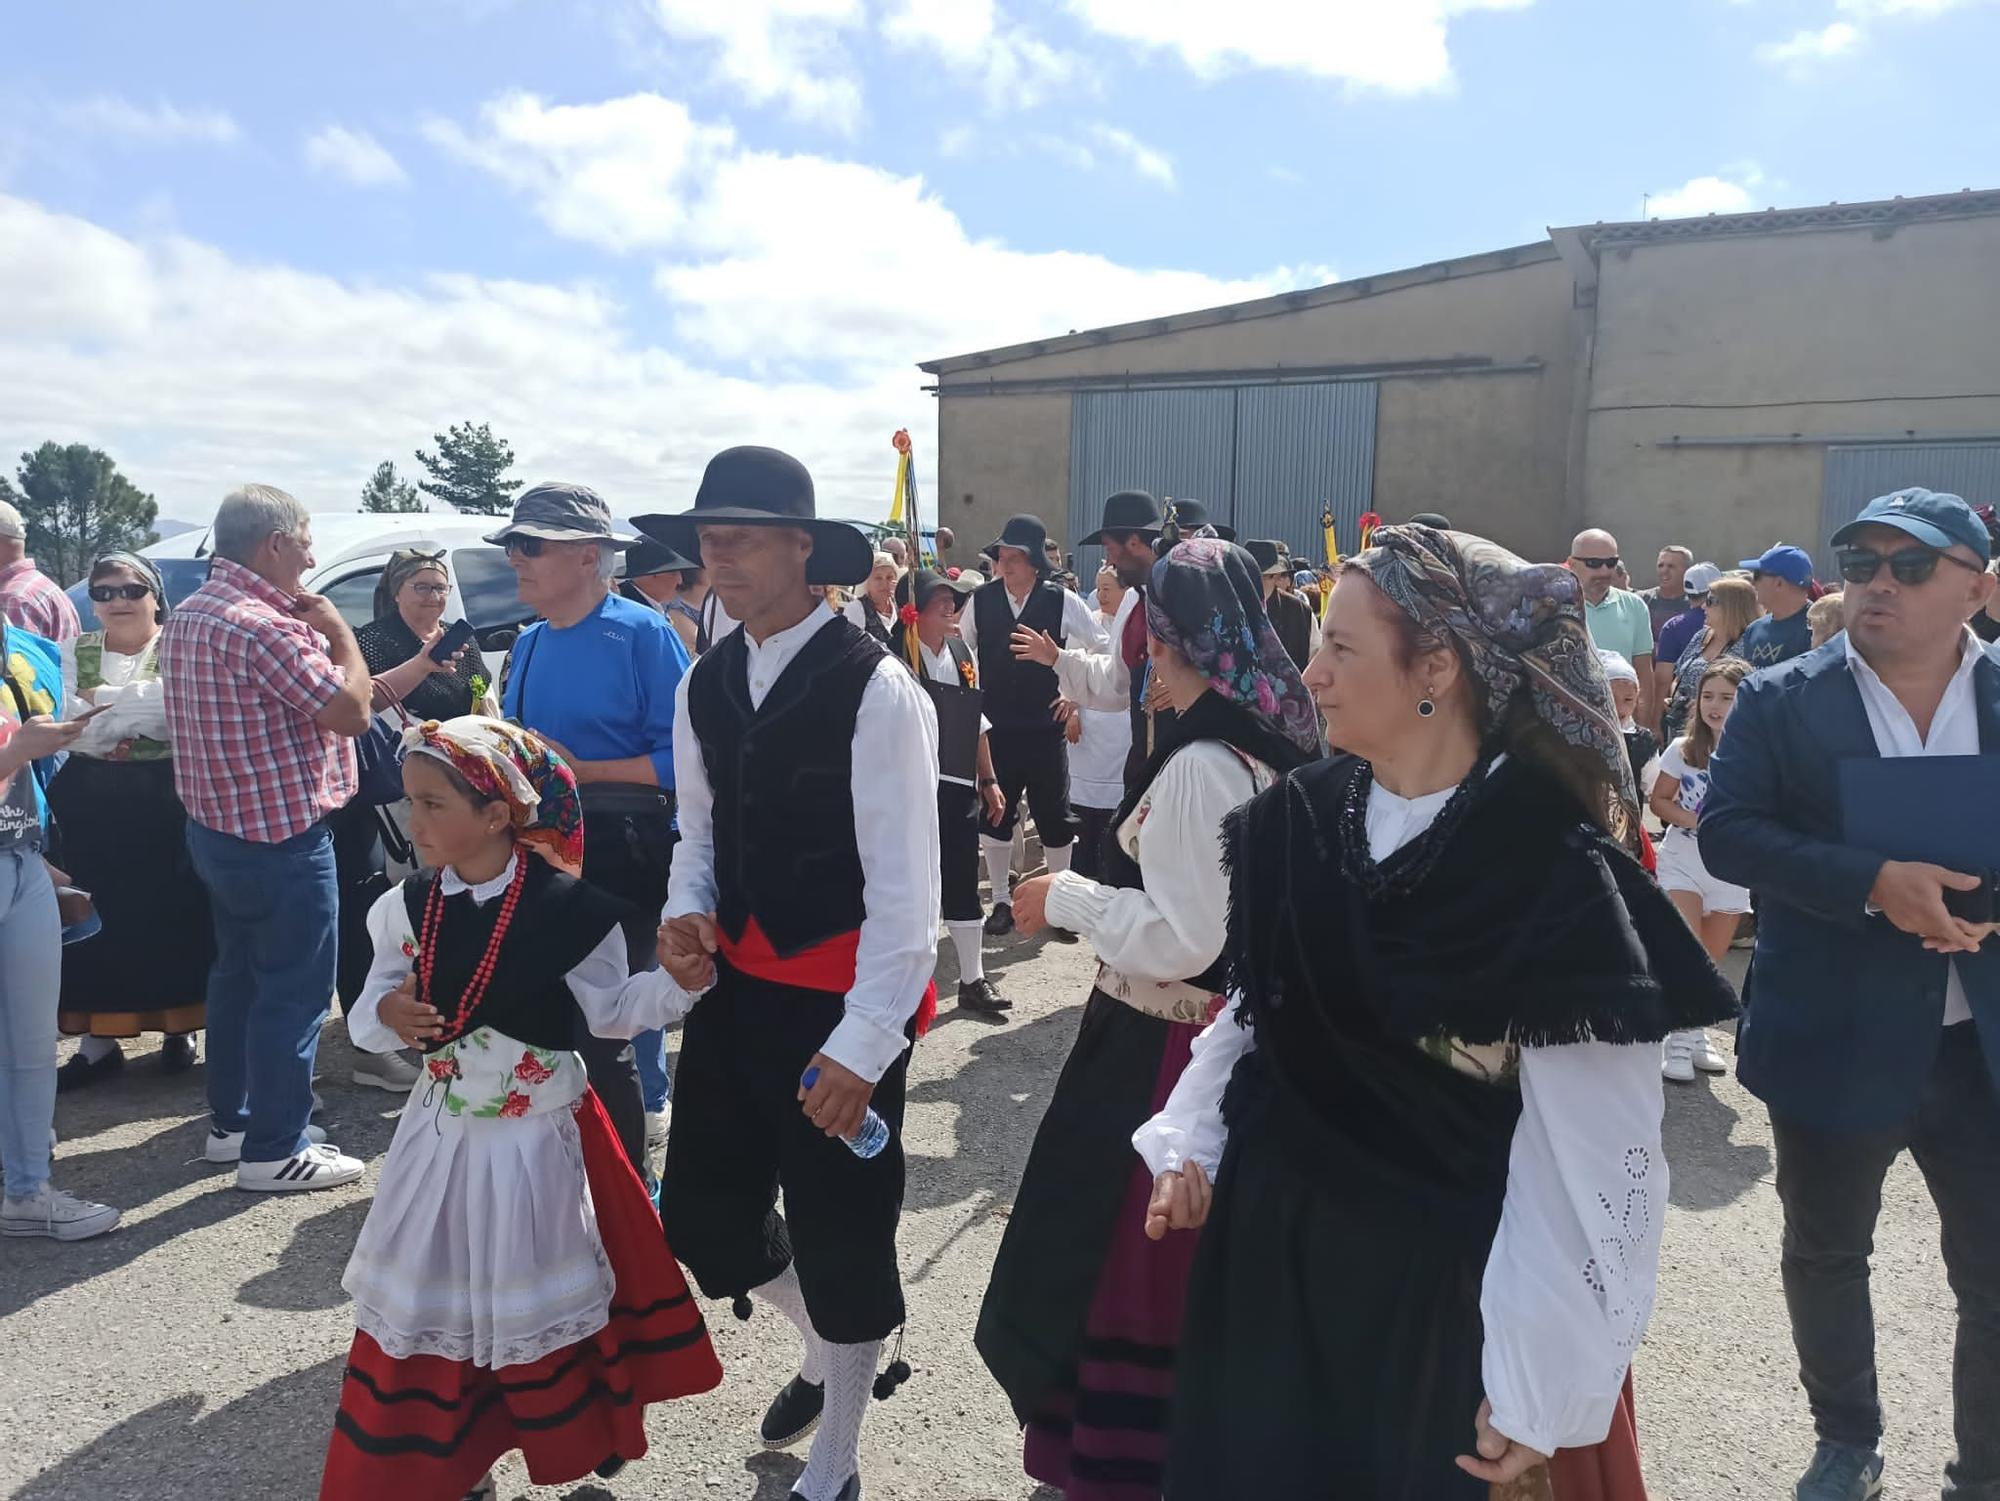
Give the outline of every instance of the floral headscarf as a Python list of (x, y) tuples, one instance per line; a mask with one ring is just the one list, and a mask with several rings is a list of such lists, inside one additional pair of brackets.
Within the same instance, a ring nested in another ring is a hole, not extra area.
[(1416, 524), (1377, 529), (1370, 549), (1351, 560), (1394, 603), (1432, 634), (1450, 638), (1462, 649), (1482, 689), (1489, 723), (1502, 724), (1512, 698), (1525, 682), (1536, 714), (1563, 743), (1592, 758), (1591, 772), (1609, 783), (1610, 799), (1599, 818), (1613, 836), (1624, 840), (1638, 824), (1639, 812), (1628, 755), (1601, 660), (1588, 635), (1579, 580), (1564, 566), (1531, 564), (1497, 544), (1476, 536)]
[(435, 570), (449, 579), (449, 571), (445, 562), (445, 551), (426, 552), (418, 549), (402, 549), (394, 552), (384, 567), (373, 598), (374, 618), (378, 620), (396, 611), (396, 598), (405, 584), (416, 574), (428, 570)]
[(1145, 598), (1148, 627), (1153, 636), (1175, 649), (1206, 677), (1215, 693), (1261, 715), (1308, 757), (1318, 753), (1320, 741), (1318, 713), (1297, 669), (1274, 631), (1264, 609), (1258, 568), (1247, 551), (1210, 535), (1182, 540), (1155, 563)]
[(428, 755), (446, 763), (479, 793), (506, 803), (517, 841), (568, 875), (580, 874), (583, 855), (583, 831), (580, 800), (573, 771), (539, 736), (504, 721), (470, 714), (441, 723), (430, 720), (406, 730), (403, 742), (409, 755)]

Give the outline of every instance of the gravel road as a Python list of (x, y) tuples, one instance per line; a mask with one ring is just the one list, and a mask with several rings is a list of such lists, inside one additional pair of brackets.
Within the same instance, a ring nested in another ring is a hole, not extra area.
[[(60, 1102), (58, 1182), (125, 1210), (122, 1229), (93, 1243), (6, 1242), (0, 1253), (0, 1494), (31, 1501), (283, 1501), (314, 1496), (351, 1327), (339, 1279), (374, 1184), (291, 1196), (241, 1194), (198, 1158), (204, 1127), (200, 1073), (162, 1079), (151, 1045), (115, 1081)], [(900, 1247), (913, 1312), (906, 1351), (917, 1377), (890, 1402), (873, 1404), (864, 1436), (867, 1495), (875, 1501), (1024, 1501), (1041, 1493), (1021, 1476), (1017, 1435), (1005, 1404), (971, 1349), (970, 1330), (1030, 1140), (1075, 1030), (1093, 966), (1087, 948), (1011, 941), (993, 968), (1017, 1008), (1005, 1025), (947, 1011), (913, 1062), (907, 1132), (912, 1168)], [(1645, 1459), (1656, 1501), (1785, 1497), (1812, 1444), (1780, 1297), (1770, 1135), (1761, 1108), (1729, 1078), (1670, 1090), (1665, 1140), (1674, 1175), (1658, 1309), (1637, 1373)], [(612, 1482), (536, 1491), (515, 1460), (502, 1467), (502, 1497), (579, 1501), (783, 1501), (803, 1457), (759, 1455), (753, 1433), (765, 1402), (796, 1367), (795, 1337), (768, 1311), (743, 1326), (720, 1304), (708, 1310), (727, 1378), (719, 1392), (651, 1412), (652, 1454)], [(1888, 1181), (1874, 1270), (1891, 1497), (1936, 1496), (1950, 1443), (1951, 1306), (1938, 1253), (1936, 1214), (1907, 1158)], [(320, 1053), (326, 1124), (335, 1143), (379, 1165), (400, 1101), (347, 1083), (349, 1051), (335, 1022)]]

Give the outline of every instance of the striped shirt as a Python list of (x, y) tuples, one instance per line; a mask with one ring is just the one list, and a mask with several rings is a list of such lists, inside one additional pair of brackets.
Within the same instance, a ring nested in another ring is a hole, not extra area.
[(173, 611), (161, 630), (158, 646), (178, 793), (190, 817), (210, 829), (255, 843), (277, 843), (296, 836), (353, 798), (358, 783), (353, 741), (318, 727), (315, 718), (345, 686), (345, 673), (328, 659), (326, 639), (291, 614), (291, 599), (248, 568), (218, 557), (207, 582)]

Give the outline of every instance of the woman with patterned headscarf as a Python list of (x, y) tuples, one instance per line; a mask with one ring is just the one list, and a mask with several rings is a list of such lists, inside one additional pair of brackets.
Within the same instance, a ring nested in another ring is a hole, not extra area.
[(1639, 826), (1628, 757), (1574, 577), (1465, 534), (1412, 525), (1379, 530), (1330, 597), (1323, 647), (1305, 674), (1339, 755), (1296, 773), (1232, 816), (1227, 836), (1231, 1008), (1205, 1033), (1167, 1106), (1134, 1139), (1156, 1177), (1146, 1232), (1169, 1244), (1203, 1223), (1183, 1337), (1168, 1495), (1175, 1499), (1332, 1494), (1448, 1501), (1545, 1492), (1533, 1471), (1557, 1455), (1547, 1477), (1557, 1501), (1639, 1501), (1644, 1495), (1625, 1379), (1650, 1312), (1667, 1187), (1658, 1045), (1667, 1032), (1732, 1014), (1732, 992), (1633, 856)]
[(1141, 1234), (1152, 1175), (1130, 1150), (1131, 1133), (1158, 1109), (1186, 1066), (1194, 1038), (1221, 1007), (1225, 901), (1220, 839), (1226, 814), (1321, 751), (1318, 719), (1303, 682), (1265, 614), (1257, 565), (1244, 550), (1213, 536), (1181, 541), (1154, 565), (1145, 601), (1154, 681), (1177, 711), (1112, 821), (1101, 881), (1071, 871), (1024, 881), (1014, 894), (1015, 922), (1025, 935), (1053, 923), (1090, 941), (1100, 965), (1075, 1044), (1041, 1123), (978, 1321), (977, 1347), (1026, 1426), (1026, 1473), (1076, 1501), (1133, 1501), (1160, 1493), (1178, 1337), (1194, 1238), (1154, 1244)]
[(353, 1296), (357, 1326), (322, 1480), (320, 1501), (444, 1501), (493, 1496), (491, 1465), (519, 1447), (534, 1485), (564, 1485), (593, 1472), (607, 1477), (646, 1452), (645, 1405), (715, 1387), (722, 1372), (654, 1210), (571, 1046), (577, 1012), (598, 1036), (626, 1037), (680, 1018), (694, 1002), (659, 970), (628, 979), (622, 902), (576, 879), (583, 857), (582, 813), (573, 772), (538, 736), (501, 721), (471, 716), (410, 729), (404, 771), (413, 836), (427, 869), (379, 898), (367, 918), (375, 960), (347, 1022), (358, 1046), (422, 1048), (426, 1063), (406, 1105), (342, 1285)]
[(192, 1034), (203, 1026), (213, 935), (206, 890), (194, 872), (185, 837), (186, 814), (175, 790), (171, 738), (162, 695), (156, 644), (168, 607), (161, 576), (153, 562), (130, 552), (113, 552), (95, 560), (86, 587), (101, 627), (61, 644), (65, 692), (76, 713), (97, 709), (48, 792), (61, 835), (63, 862), (80, 888), (90, 893), (103, 926), (99, 937), (64, 949), (59, 1029), (83, 1040), (59, 1072), (58, 1087), (65, 1092), (100, 1081), (122, 1069), (125, 1059), (119, 1040), (164, 1032), (160, 1067), (169, 1074), (187, 1070), (196, 1059)]

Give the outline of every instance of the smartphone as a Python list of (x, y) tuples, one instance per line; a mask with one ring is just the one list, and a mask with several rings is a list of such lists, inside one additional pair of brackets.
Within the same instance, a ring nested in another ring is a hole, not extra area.
[(1970, 891), (1948, 889), (1943, 892), (1946, 909), (1954, 917), (1969, 923), (1985, 925), (2000, 921), (2000, 916), (1996, 916), (1996, 910), (2000, 910), (2000, 901), (1996, 901), (1996, 885), (2000, 885), (2000, 877), (1988, 872), (1984, 877), (1981, 886)]
[(461, 619), (448, 628), (429, 654), (433, 661), (445, 663), (475, 638), (475, 629), (469, 621)]
[(61, 722), (66, 724), (77, 725), (87, 723), (98, 715), (107, 711), (112, 706), (108, 704), (90, 708), (79, 714), (74, 715)]

